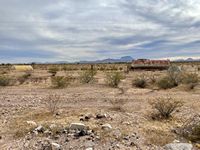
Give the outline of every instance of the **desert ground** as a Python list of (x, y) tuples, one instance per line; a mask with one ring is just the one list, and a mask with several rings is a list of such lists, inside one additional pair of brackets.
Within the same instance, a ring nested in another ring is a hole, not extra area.
[[(180, 131), (200, 115), (200, 86), (199, 82), (194, 84), (196, 85), (190, 89), (187, 84), (180, 84), (175, 87), (167, 89), (160, 89), (155, 82), (167, 74), (167, 70), (161, 71), (146, 71), (142, 70), (125, 72), (123, 64), (118, 64), (122, 66), (116, 70), (124, 75), (116, 87), (112, 87), (107, 84), (106, 78), (106, 72), (114, 72), (111, 70), (101, 69), (97, 70), (93, 80), (88, 83), (84, 83), (80, 82), (80, 75), (86, 70), (82, 69), (60, 69), (55, 76), (69, 76), (74, 79), (65, 87), (59, 88), (52, 87), (52, 76), (45, 65), (41, 66), (35, 66), (33, 71), (21, 82), (17, 81), (28, 71), (22, 71), (3, 68), (0, 73), (15, 80), (14, 84), (0, 87), (0, 150), (50, 150), (52, 149), (75, 150), (160, 150), (167, 149), (166, 144), (179, 144), (184, 143), (188, 145), (192, 145), (192, 149), (197, 150), (200, 146), (200, 130), (196, 137), (197, 140), (191, 140), (183, 136)], [(156, 111), (151, 102), (164, 98), (170, 98), (183, 104), (174, 110), (170, 117), (166, 119), (153, 117), (154, 112)], [(133, 85), (133, 80), (142, 76), (146, 81), (146, 86), (141, 88)], [(186, 71), (188, 73), (196, 73), (199, 79), (200, 75), (199, 64), (187, 64), (187, 68), (197, 67), (197, 70)], [(52, 99), (56, 99), (57, 103), (53, 104), (55, 107), (54, 111), (50, 106)], [(200, 129), (200, 116), (198, 124)]]

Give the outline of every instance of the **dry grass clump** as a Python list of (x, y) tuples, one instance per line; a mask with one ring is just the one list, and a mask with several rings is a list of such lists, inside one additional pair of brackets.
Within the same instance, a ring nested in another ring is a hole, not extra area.
[(54, 76), (52, 77), (51, 78), (52, 86), (55, 88), (64, 88), (68, 86), (69, 86), (69, 85), (73, 79), (72, 77), (68, 76), (64, 77), (66, 76)]
[(0, 75), (0, 86), (9, 86), (11, 83), (11, 78), (8, 77), (3, 75)]
[(83, 83), (86, 84), (91, 82), (94, 81), (94, 76), (95, 76), (97, 72), (94, 70), (88, 70), (84, 71), (80, 76), (80, 80), (82, 84)]
[(181, 135), (187, 139), (193, 142), (200, 142), (200, 115), (197, 115), (193, 117), (186, 122), (183, 126), (180, 131)]
[(133, 84), (132, 82), (133, 86), (140, 88), (145, 88), (147, 86), (147, 82), (145, 78), (144, 77), (138, 78), (140, 77), (136, 78), (137, 79), (133, 80)]
[(107, 72), (106, 78), (107, 84), (112, 87), (116, 87), (114, 88), (118, 87), (118, 86), (120, 82), (124, 77), (122, 74), (123, 73), (117, 72), (109, 72), (108, 74)]
[(198, 74), (194, 73), (186, 73), (182, 75), (182, 83), (187, 85), (188, 86), (188, 90), (189, 88), (190, 90), (195, 88), (195, 87), (198, 83), (199, 81)]
[(48, 69), (48, 72), (51, 73), (52, 76), (55, 76), (59, 70), (59, 68), (57, 67), (52, 67)]
[(112, 99), (114, 100), (110, 100), (111, 106), (110, 110), (111, 109), (113, 111), (124, 112), (125, 110), (124, 106), (126, 102), (126, 100), (122, 99)]
[(50, 113), (55, 114), (58, 110), (60, 106), (61, 102), (61, 97), (59, 95), (53, 94), (55, 95), (50, 95), (46, 97), (45, 102), (45, 106), (48, 110)]
[(174, 141), (175, 137), (172, 133), (161, 130), (154, 130), (156, 129), (152, 130), (148, 129), (146, 132), (146, 137), (148, 145), (149, 144), (153, 144), (159, 146), (163, 146)]
[(168, 118), (172, 117), (172, 113), (173, 113), (179, 108), (183, 106), (183, 103), (181, 101), (172, 99), (171, 97), (168, 97), (164, 98), (159, 98), (155, 100), (150, 102), (150, 104), (155, 111), (156, 109), (156, 113), (153, 113), (152, 115), (152, 119), (170, 119)]

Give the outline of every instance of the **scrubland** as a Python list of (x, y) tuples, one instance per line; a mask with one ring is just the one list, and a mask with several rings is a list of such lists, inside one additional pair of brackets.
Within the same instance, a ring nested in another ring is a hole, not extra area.
[[(177, 144), (183, 143), (192, 144), (193, 149), (200, 148), (200, 65), (198, 64), (173, 64), (169, 70), (159, 71), (146, 71), (142, 70), (132, 71), (127, 70), (127, 64), (101, 64), (90, 67), (92, 65), (33, 65), (34, 71), (19, 71), (10, 69), (8, 66), (1, 67), (0, 76), (0, 149), (25, 150), (33, 149), (49, 150), (53, 149), (92, 150), (125, 149), (152, 150), (158, 150), (167, 149), (166, 144), (174, 143)], [(185, 69), (181, 69), (176, 66), (187, 65)], [(198, 69), (192, 70), (193, 66)], [(186, 69), (191, 68), (191, 70)]]

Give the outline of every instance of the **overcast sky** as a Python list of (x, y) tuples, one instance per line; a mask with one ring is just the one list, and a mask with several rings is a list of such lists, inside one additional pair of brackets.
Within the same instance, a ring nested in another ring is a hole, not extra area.
[(38, 61), (42, 62), (51, 61), (67, 61), (90, 60), (109, 58), (118, 58), (122, 56), (131, 56), (134, 58), (165, 58), (200, 57), (200, 4), (199, 0), (0, 0), (0, 62), (29, 62)]

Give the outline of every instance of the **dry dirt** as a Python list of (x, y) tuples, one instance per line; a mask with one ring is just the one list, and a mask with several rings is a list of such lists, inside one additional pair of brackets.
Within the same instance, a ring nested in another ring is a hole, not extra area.
[[(91, 147), (98, 150), (119, 149), (140, 149), (144, 150), (153, 149), (160, 149), (164, 145), (172, 142), (175, 140), (179, 140), (183, 142), (190, 142), (183, 139), (173, 132), (173, 130), (181, 126), (191, 117), (199, 113), (200, 111), (200, 86), (198, 85), (194, 90), (190, 91), (185, 90), (183, 86), (168, 90), (159, 90), (151, 85), (145, 89), (141, 89), (132, 87), (131, 82), (134, 77), (144, 75), (149, 76), (156, 75), (156, 77), (161, 76), (166, 73), (165, 72), (131, 72), (127, 74), (125, 79), (120, 83), (119, 88), (114, 88), (108, 87), (105, 83), (105, 77), (104, 72), (98, 72), (96, 76), (96, 82), (89, 84), (81, 84), (76, 82), (64, 89), (52, 89), (49, 85), (49, 79), (43, 82), (37, 83), (28, 82), (22, 85), (15, 86), (1, 87), (0, 90), (0, 150), (36, 149), (40, 149), (39, 146), (34, 148), (32, 145), (39, 145), (47, 139), (62, 145), (64, 149), (85, 150), (86, 148)], [(85, 136), (78, 138), (72, 138), (68, 136), (66, 141), (66, 136), (62, 134), (55, 138), (31, 135), (25, 132), (31, 128), (27, 123), (27, 121), (35, 121), (38, 125), (53, 124), (62, 125), (63, 127), (67, 127), (74, 122), (82, 122), (96, 132), (95, 137)], [(149, 101), (153, 100), (160, 97), (165, 97), (169, 96), (180, 101), (184, 102), (184, 106), (179, 109), (171, 120), (157, 121), (151, 119), (150, 114), (152, 111)], [(45, 98), (50, 94), (56, 94), (61, 96), (61, 103), (57, 115), (53, 115), (49, 113), (45, 104), (44, 105)], [(80, 121), (80, 117), (89, 114), (94, 116), (97, 114), (105, 114), (108, 116), (103, 119), (97, 119), (93, 118), (88, 121)], [(112, 131), (108, 132), (102, 131), (101, 124), (109, 123), (112, 127)], [(35, 70), (33, 76), (49, 76), (45, 71)], [(70, 72), (73, 76), (78, 76), (78, 72)], [(121, 101), (120, 105), (112, 102), (114, 101)]]

